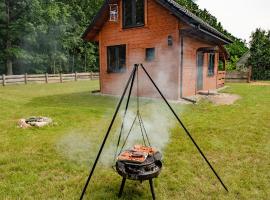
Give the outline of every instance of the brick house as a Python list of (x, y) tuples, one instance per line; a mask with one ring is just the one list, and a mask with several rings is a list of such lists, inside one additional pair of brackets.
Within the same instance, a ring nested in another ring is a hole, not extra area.
[[(228, 56), (223, 45), (231, 43), (230, 39), (172, 0), (111, 0), (105, 2), (83, 35), (84, 40), (92, 42), (98, 42), (99, 47), (100, 67), (100, 89), (102, 93), (116, 95), (121, 93), (125, 83), (135, 63), (143, 63), (146, 68), (167, 98), (176, 100), (180, 98), (194, 95), (200, 90), (207, 90), (219, 88), (218, 64), (222, 62), (225, 67)], [(140, 96), (148, 96), (155, 97), (157, 94), (152, 86), (143, 73), (139, 71), (139, 90)]]

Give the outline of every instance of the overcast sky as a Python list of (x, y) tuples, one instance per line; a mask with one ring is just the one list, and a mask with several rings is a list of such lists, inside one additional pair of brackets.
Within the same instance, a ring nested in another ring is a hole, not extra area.
[(199, 5), (201, 9), (205, 8), (221, 22), (224, 28), (237, 37), (245, 40), (250, 42), (250, 36), (252, 31), (259, 27), (265, 29), (270, 30), (270, 0), (198, 0), (195, 2)]

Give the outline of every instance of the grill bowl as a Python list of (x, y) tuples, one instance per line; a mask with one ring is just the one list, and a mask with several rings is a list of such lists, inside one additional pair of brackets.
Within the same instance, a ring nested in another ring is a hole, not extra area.
[(120, 175), (125, 178), (133, 180), (148, 180), (154, 178), (156, 178), (160, 173), (162, 168), (162, 164), (161, 159), (162, 156), (160, 152), (156, 152), (155, 154), (151, 155), (149, 155), (143, 163), (137, 163), (129, 161), (124, 161), (118, 160), (116, 163), (116, 169), (119, 175)]

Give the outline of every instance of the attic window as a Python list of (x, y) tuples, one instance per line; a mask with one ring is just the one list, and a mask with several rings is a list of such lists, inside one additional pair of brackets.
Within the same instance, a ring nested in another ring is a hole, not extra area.
[(144, 0), (123, 0), (123, 28), (130, 28), (135, 27), (144, 26), (144, 15), (145, 17), (144, 8)]
[(115, 22), (119, 21), (118, 20), (118, 5), (116, 4), (112, 4), (108, 5), (110, 6), (110, 21)]

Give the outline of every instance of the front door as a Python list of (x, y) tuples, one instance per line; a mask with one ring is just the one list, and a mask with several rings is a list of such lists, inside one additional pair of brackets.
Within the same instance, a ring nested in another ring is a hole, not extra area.
[(200, 90), (204, 89), (203, 88), (203, 68), (204, 56), (203, 52), (198, 52), (197, 55), (197, 91)]

